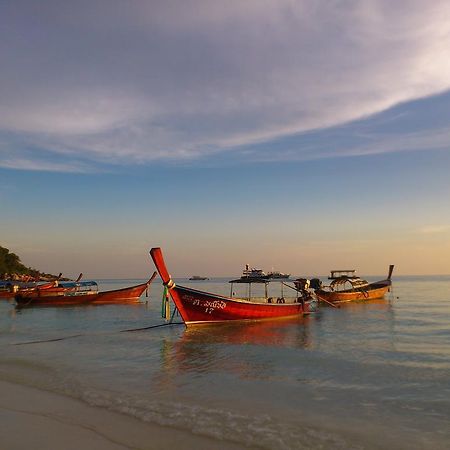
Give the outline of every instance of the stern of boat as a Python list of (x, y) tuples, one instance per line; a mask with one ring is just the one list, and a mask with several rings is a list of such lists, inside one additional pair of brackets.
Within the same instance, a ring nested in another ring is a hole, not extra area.
[(318, 311), (319, 309), (319, 300), (316, 298), (312, 298), (312, 299), (306, 302), (305, 303), (305, 308), (304, 313), (307, 314), (314, 313)]

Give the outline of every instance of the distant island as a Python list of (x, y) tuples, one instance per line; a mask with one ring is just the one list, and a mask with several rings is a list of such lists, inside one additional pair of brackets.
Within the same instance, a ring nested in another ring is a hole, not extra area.
[(20, 260), (19, 256), (9, 251), (9, 249), (0, 246), (0, 279), (3, 280), (24, 281), (28, 281), (32, 280), (37, 281), (51, 281), (56, 279), (59, 277), (52, 274), (44, 273), (32, 268), (26, 267)]

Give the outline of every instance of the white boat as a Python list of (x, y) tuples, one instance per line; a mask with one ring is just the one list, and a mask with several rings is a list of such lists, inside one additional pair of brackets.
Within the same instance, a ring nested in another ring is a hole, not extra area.
[(241, 277), (241, 279), (267, 279), (269, 278), (267, 274), (261, 269), (251, 268), (247, 263)]
[(284, 273), (277, 271), (270, 271), (272, 272), (268, 272), (267, 276), (272, 279), (288, 279), (290, 276), (290, 274)]

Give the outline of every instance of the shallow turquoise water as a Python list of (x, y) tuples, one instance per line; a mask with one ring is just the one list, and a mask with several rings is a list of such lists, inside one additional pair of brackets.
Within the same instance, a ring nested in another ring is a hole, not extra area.
[[(82, 307), (15, 309), (13, 304), (4, 300), (0, 301), (0, 378), (68, 394), (92, 404), (132, 415), (142, 420), (190, 430), (196, 433), (268, 449), (323, 448), (377, 448), (442, 449), (450, 447), (450, 277), (397, 277), (393, 291), (384, 301), (348, 305), (339, 309), (322, 308), (320, 312), (304, 319), (236, 325), (212, 326), (186, 330), (182, 324), (127, 333), (120, 330), (161, 324), (160, 312), (161, 284), (152, 284), (149, 298), (142, 297), (142, 304)], [(227, 295), (230, 287), (224, 279), (199, 282), (177, 281), (182, 284)], [(138, 283), (138, 280), (105, 280), (100, 283), (101, 289), (113, 289)], [(67, 339), (51, 342), (25, 343), (62, 337)]]

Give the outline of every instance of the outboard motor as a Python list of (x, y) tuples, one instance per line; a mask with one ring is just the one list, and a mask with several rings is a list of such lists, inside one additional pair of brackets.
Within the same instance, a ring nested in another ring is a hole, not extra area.
[(322, 284), (323, 285), (321, 280), (317, 278), (314, 278), (310, 280), (310, 288), (314, 290), (318, 290), (322, 288)]
[(312, 295), (309, 289), (310, 287), (310, 280), (305, 278), (299, 278), (295, 280), (294, 279), (294, 284), (297, 291), (298, 291), (297, 298), (297, 302), (301, 302), (303, 305), (305, 301), (307, 301), (311, 300), (312, 296)]
[(299, 278), (295, 280), (294, 283), (295, 286), (298, 291), (303, 291), (307, 290), (310, 286), (310, 280), (303, 278)]

